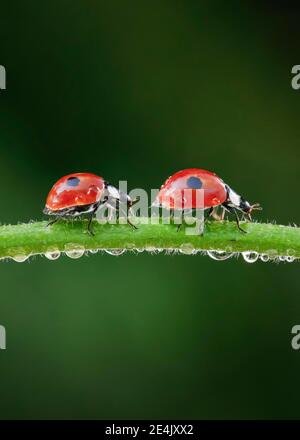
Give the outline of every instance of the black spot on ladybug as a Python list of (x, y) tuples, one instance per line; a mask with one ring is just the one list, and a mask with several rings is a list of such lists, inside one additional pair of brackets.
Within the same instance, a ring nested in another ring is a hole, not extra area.
[(67, 185), (70, 186), (74, 187), (78, 186), (79, 182), (80, 184), (80, 179), (76, 177), (69, 177), (67, 180)]
[(192, 176), (187, 179), (187, 184), (188, 188), (193, 189), (201, 189), (203, 184), (202, 183), (201, 179), (197, 177)]

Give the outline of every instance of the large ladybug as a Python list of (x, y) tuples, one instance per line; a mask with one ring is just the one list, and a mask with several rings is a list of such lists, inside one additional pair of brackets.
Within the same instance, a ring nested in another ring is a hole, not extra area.
[[(224, 215), (226, 211), (234, 214), (236, 219), (237, 225), (240, 231), (245, 232), (240, 225), (240, 220), (237, 213), (239, 211), (246, 215), (249, 220), (252, 221), (251, 212), (256, 209), (261, 209), (259, 204), (251, 204), (238, 194), (218, 176), (214, 173), (206, 170), (193, 168), (180, 171), (170, 176), (162, 186), (152, 206), (160, 206), (172, 210), (182, 207), (181, 209), (194, 209), (199, 208), (208, 209), (208, 215), (220, 220), (224, 219)], [(202, 206), (197, 206), (198, 201), (197, 194), (197, 190), (204, 190), (204, 198)], [(192, 190), (192, 196), (186, 199), (184, 196), (184, 190)], [(216, 209), (219, 205), (223, 208), (223, 212), (221, 216), (217, 216)]]
[[(48, 194), (45, 207), (43, 211), (45, 215), (56, 216), (53, 220), (48, 223), (48, 225), (53, 224), (62, 218), (71, 218), (89, 214), (88, 231), (92, 235), (94, 235), (92, 228), (92, 220), (99, 206), (106, 204), (111, 208), (113, 204), (109, 203), (113, 200), (117, 203), (114, 204), (118, 210), (120, 202), (126, 203), (129, 209), (133, 203), (130, 197), (126, 194), (122, 193), (117, 189), (105, 181), (102, 177), (89, 173), (73, 173), (63, 177), (56, 182)], [(130, 222), (127, 217), (128, 223), (135, 228)]]

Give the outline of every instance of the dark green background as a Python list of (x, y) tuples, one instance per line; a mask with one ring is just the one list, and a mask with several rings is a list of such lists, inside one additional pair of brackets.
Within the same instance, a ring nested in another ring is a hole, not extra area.
[[(291, 88), (291, 67), (299, 62), (299, 9), (280, 2), (166, 1), (29, 0), (1, 3), (0, 28), (0, 63), (7, 68), (7, 91), (0, 91), (0, 222), (5, 223), (41, 219), (45, 196), (56, 179), (70, 172), (89, 171), (102, 175), (112, 183), (127, 179), (130, 187), (158, 188), (171, 173), (186, 167), (199, 167), (213, 170), (252, 202), (260, 202), (265, 209), (257, 218), (285, 224), (300, 221), (299, 186), (300, 93)], [(0, 263), (0, 323), (7, 328), (7, 351), (0, 351), (0, 418), (299, 418), (300, 352), (291, 350), (291, 326), (300, 323), (299, 264), (247, 264), (241, 259), (218, 262), (202, 256), (127, 255), (117, 258), (106, 255), (96, 255), (73, 261), (64, 256), (54, 263), (40, 257), (25, 263), (4, 262)]]

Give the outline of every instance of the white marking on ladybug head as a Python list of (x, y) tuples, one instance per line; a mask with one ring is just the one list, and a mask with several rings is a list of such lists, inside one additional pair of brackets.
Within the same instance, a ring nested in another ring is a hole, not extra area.
[(260, 210), (262, 209), (259, 204), (255, 204), (251, 205), (249, 202), (239, 195), (234, 191), (227, 185), (226, 184), (226, 188), (228, 193), (228, 205), (240, 210), (241, 211), (247, 214), (248, 217), (251, 221), (251, 212), (254, 210)]
[(111, 197), (115, 199), (120, 199), (120, 193), (118, 189), (113, 186), (109, 184), (108, 184), (106, 188), (108, 197)]
[(241, 196), (239, 195), (227, 185), (226, 187), (227, 189), (228, 195), (228, 199), (229, 201), (234, 207), (239, 208), (241, 207)]
[(131, 206), (133, 202), (129, 195), (124, 192), (120, 191), (112, 185), (108, 184), (106, 188), (106, 196), (107, 196), (109, 200), (116, 200), (121, 203), (127, 204), (127, 205)]

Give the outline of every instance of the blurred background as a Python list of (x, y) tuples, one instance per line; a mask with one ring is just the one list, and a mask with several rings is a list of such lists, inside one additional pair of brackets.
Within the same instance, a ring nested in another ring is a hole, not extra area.
[[(299, 200), (300, 92), (291, 88), (291, 67), (299, 63), (299, 25), (300, 8), (289, 2), (138, 0), (54, 0), (46, 2), (29, 0), (1, 5), (0, 26), (0, 62), (7, 70), (7, 91), (0, 91), (0, 223), (5, 224), (41, 219), (45, 198), (51, 186), (59, 177), (72, 172), (87, 171), (102, 175), (116, 186), (119, 180), (128, 180), (129, 187), (158, 188), (171, 173), (187, 167), (198, 167), (213, 170), (250, 201), (262, 203), (264, 210), (257, 218), (284, 224), (299, 223), (300, 211)], [(7, 351), (0, 351), (0, 418), (99, 418), (182, 418), (298, 418), (300, 353), (291, 349), (291, 327), (300, 323), (299, 264), (245, 263), (242, 259), (219, 262), (200, 256), (128, 255), (119, 257), (96, 255), (74, 261), (64, 257), (52, 262), (40, 257), (25, 263), (5, 262), (0, 263), (0, 323), (7, 329)]]

